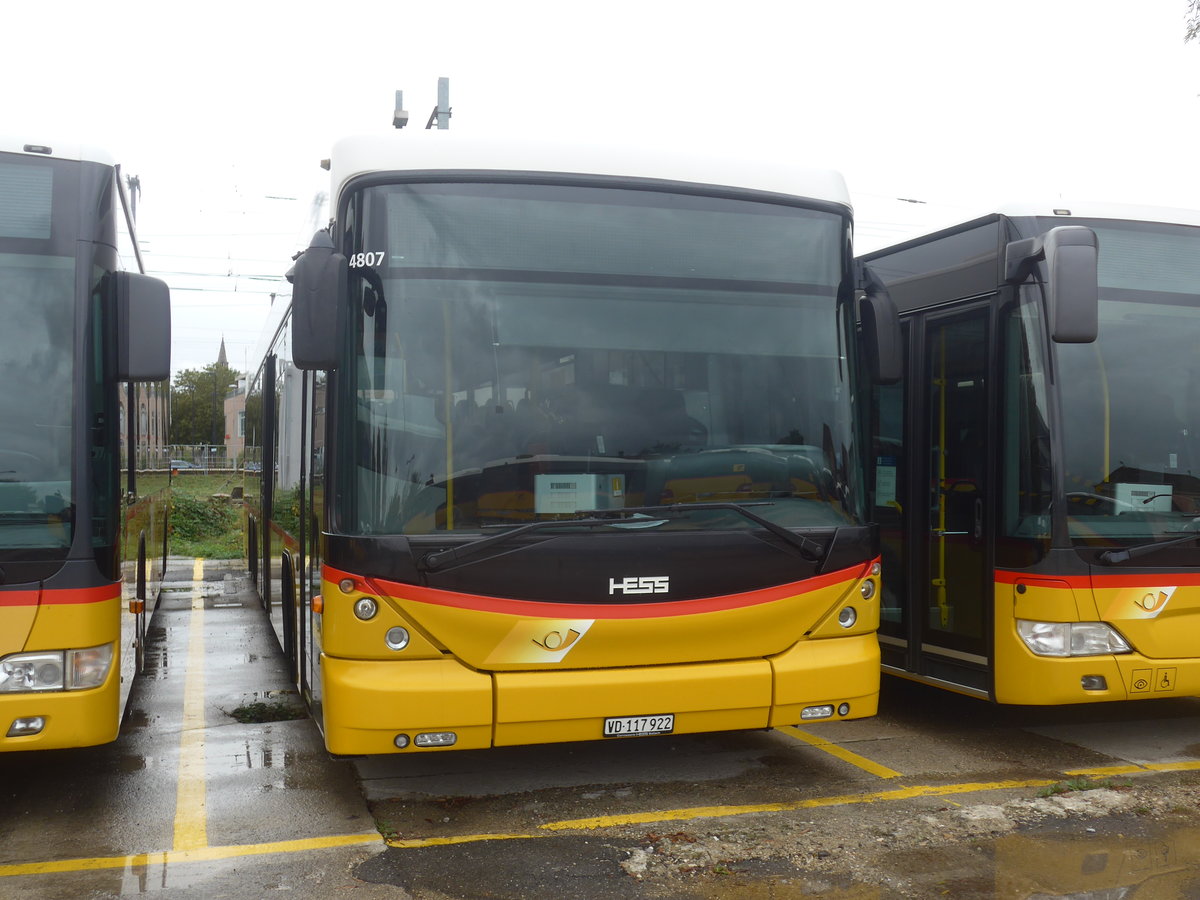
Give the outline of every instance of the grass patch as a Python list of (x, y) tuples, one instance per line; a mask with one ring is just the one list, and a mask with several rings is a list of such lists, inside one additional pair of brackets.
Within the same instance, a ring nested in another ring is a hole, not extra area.
[(375, 826), (385, 841), (398, 840), (402, 833), (398, 827), (393, 825), (388, 821), (380, 819), (375, 819)]
[(240, 505), (225, 496), (231, 493), (233, 487), (242, 483), (240, 475), (226, 474), (212, 474), (194, 475), (178, 475), (171, 479), (171, 506), (169, 524), (170, 535), (169, 550), (174, 555), (220, 559), (241, 558), (243, 553), (242, 519)]
[(286, 701), (277, 700), (275, 701), (258, 701), (238, 707), (226, 714), (240, 723), (264, 723), (293, 720), (306, 717), (306, 712), (302, 707)]
[(1100, 789), (1108, 789), (1117, 790), (1126, 789), (1132, 786), (1132, 782), (1128, 779), (1095, 779), (1085, 776), (1078, 776), (1068, 780), (1059, 782), (1039, 790), (1037, 797), (1045, 798), (1068, 793)]

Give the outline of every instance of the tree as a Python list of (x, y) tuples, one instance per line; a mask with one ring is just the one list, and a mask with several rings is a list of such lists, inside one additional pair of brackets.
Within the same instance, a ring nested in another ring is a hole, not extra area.
[(202, 369), (183, 370), (176, 375), (171, 391), (172, 401), (170, 431), (170, 444), (224, 444), (224, 401), (230, 387), (238, 378), (237, 372), (222, 362), (216, 362)]
[(1185, 34), (1185, 42), (1200, 38), (1200, 0), (1188, 0), (1185, 18), (1186, 31)]

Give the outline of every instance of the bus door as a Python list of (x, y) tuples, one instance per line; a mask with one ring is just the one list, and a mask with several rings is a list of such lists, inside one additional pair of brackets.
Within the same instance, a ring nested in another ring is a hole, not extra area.
[(927, 521), (913, 530), (912, 567), (926, 576), (918, 580), (914, 608), (917, 673), (979, 691), (990, 690), (987, 642), (993, 602), (988, 549), (988, 453), (993, 443), (989, 414), (989, 307), (983, 304), (965, 312), (925, 317), (920, 430), (917, 453), (912, 456), (916, 485), (925, 486)]

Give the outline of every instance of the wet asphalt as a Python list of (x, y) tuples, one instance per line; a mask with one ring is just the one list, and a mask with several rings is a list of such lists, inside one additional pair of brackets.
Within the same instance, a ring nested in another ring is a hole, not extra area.
[[(886, 798), (920, 815), (958, 804), (940, 796), (975, 796), (986, 803), (1033, 792), (1007, 783), (1048, 784), (1070, 772), (1170, 768), (1183, 775), (1200, 768), (1200, 702), (1192, 699), (1069, 710), (1001, 708), (917, 686), (887, 684), (879, 717), (797, 729), (350, 759), (330, 757), (312, 720), (240, 723), (231, 713), (250, 704), (298, 706), (276, 641), (240, 562), (174, 559), (148, 634), (146, 671), (137, 678), (119, 739), (106, 747), (0, 755), (0, 899), (5, 900), (88, 900), (149, 894), (173, 898), (398, 898), (402, 900), (681, 897), (827, 897), (886, 900), (899, 895), (837, 879), (818, 894), (800, 870), (779, 860), (748, 860), (735, 878), (717, 868), (695, 884), (664, 886), (629, 875), (628, 863), (646, 854), (646, 843), (687, 834), (689, 820), (736, 831), (744, 821), (769, 830), (815, 814), (803, 809), (911, 789), (914, 799)], [(989, 846), (990, 859), (1037, 860), (1079, 857), (1073, 889), (1096, 887), (1102, 854), (1106, 888), (1188, 877), (1200, 867), (1200, 830), (1190, 828), (1144, 840), (1135, 857), (1157, 861), (1132, 867), (1128, 831), (1104, 845), (1094, 833), (1076, 847), (1059, 834), (1007, 837)], [(1045, 873), (1005, 897), (1042, 897), (1051, 881)], [(943, 850), (929, 866), (952, 865)]]
[(198, 581), (192, 559), (172, 559), (163, 592), (148, 629), (146, 672), (137, 678), (118, 741), (98, 748), (0, 755), (0, 805), (10, 813), (0, 821), (0, 896), (8, 900), (77, 900), (153, 893), (182, 898), (249, 898), (285, 892), (293, 898), (325, 898), (356, 887), (355, 898), (404, 896), (391, 888), (365, 884), (352, 876), (352, 869), (384, 848), (348, 763), (329, 757), (311, 720), (242, 724), (229, 714), (249, 704), (299, 703), (290, 686), (276, 642), (240, 565), (227, 561), (206, 561)]

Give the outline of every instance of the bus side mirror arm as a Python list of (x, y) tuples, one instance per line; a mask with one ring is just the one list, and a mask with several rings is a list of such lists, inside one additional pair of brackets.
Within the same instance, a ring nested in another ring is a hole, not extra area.
[(317, 231), (307, 249), (300, 254), (288, 275), (293, 284), (291, 317), (292, 323), (291, 338), (293, 362), (299, 369), (331, 371), (337, 368), (337, 359), (340, 346), (340, 313), (348, 297), (348, 264), (345, 256), (335, 251), (332, 239), (327, 231)]
[(900, 381), (903, 371), (902, 339), (897, 309), (886, 287), (874, 272), (866, 265), (861, 265), (858, 274), (859, 288), (865, 292), (858, 306), (865, 354), (873, 383), (880, 384), (894, 384)]
[(1084, 226), (1057, 226), (1039, 237), (1008, 243), (1005, 255), (1005, 281), (1010, 284), (1019, 285), (1031, 277), (1037, 278), (1039, 263), (1044, 263), (1045, 273), (1044, 285), (1051, 337), (1057, 343), (1090, 343), (1095, 341), (1098, 333), (1098, 242), (1095, 232)]
[(117, 271), (114, 275), (117, 327), (117, 345), (116, 375), (118, 380), (132, 382), (152, 382), (168, 379), (170, 374), (171, 314), (169, 287), (163, 280), (135, 272)]

